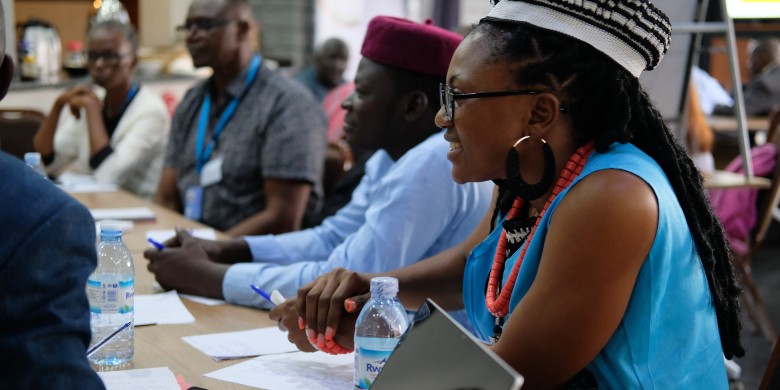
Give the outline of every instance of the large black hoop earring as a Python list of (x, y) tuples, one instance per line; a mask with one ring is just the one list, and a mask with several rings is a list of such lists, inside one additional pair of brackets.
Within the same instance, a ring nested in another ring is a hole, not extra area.
[(533, 184), (529, 184), (524, 181), (520, 174), (520, 159), (516, 149), (520, 143), (530, 138), (530, 136), (526, 136), (521, 138), (512, 145), (507, 155), (506, 162), (506, 172), (507, 178), (505, 183), (509, 190), (521, 198), (528, 201), (534, 200), (543, 196), (553, 184), (555, 167), (555, 159), (551, 147), (544, 139), (539, 139), (542, 143), (544, 158), (544, 168), (542, 177), (538, 183)]

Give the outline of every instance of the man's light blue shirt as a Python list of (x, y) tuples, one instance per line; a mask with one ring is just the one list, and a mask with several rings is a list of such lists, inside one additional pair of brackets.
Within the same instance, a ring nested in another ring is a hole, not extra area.
[(404, 267), (443, 251), (465, 240), (486, 213), (491, 200), (493, 186), (492, 182), (457, 184), (451, 178), (451, 164), (446, 157), (449, 147), (441, 131), (411, 149), (396, 162), (384, 151), (377, 151), (366, 163), (364, 176), (348, 204), (317, 227), (279, 235), (248, 236), (243, 238), (249, 243), (253, 258), (253, 263), (237, 263), (229, 268), (223, 280), (223, 293), (227, 302), (270, 309), (270, 304), (250, 289), (249, 285), (254, 283), (267, 291), (278, 290), (286, 297), (296, 296), (297, 289), (337, 267), (363, 272), (382, 272)]

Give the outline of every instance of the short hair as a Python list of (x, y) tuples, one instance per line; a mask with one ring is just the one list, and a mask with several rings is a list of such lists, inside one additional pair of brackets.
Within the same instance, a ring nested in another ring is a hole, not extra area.
[(99, 22), (91, 27), (88, 33), (88, 37), (91, 37), (97, 30), (105, 30), (121, 34), (131, 45), (132, 52), (133, 56), (137, 56), (139, 44), (138, 37), (135, 29), (131, 24), (122, 22), (118, 20), (111, 19)]
[(318, 47), (316, 51), (316, 55), (323, 55), (327, 52), (342, 52), (348, 56), (349, 56), (349, 48), (347, 44), (342, 40), (338, 38), (329, 38)]
[(254, 19), (253, 11), (250, 3), (246, 0), (227, 0), (225, 6), (221, 10), (223, 11), (229, 9), (234, 9), (240, 14), (247, 14), (241, 16), (247, 16), (252, 19)]
[(773, 37), (765, 37), (760, 39), (751, 54), (751, 57), (769, 62), (773, 62), (780, 61), (780, 40)]

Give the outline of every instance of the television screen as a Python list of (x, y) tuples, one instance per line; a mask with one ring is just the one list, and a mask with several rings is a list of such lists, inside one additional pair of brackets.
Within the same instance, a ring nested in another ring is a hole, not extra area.
[(731, 18), (738, 19), (767, 19), (780, 18), (780, 0), (726, 0), (728, 13)]

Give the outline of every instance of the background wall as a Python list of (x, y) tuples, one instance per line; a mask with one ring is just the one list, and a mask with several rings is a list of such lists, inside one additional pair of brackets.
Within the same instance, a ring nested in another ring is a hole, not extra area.
[(139, 39), (142, 46), (157, 47), (165, 47), (173, 45), (176, 41), (176, 37), (175, 26), (183, 24), (191, 1), (187, 0), (139, 0)]
[[(89, 24), (89, 18), (95, 12), (91, 1), (77, 0), (38, 0), (36, 1), (16, 1), (13, 14), (14, 22), (11, 26), (26, 21), (32, 17), (46, 21), (54, 25), (57, 29), (64, 49), (67, 42), (75, 40), (84, 42)], [(10, 47), (16, 48), (16, 43)]]
[[(346, 80), (353, 80), (360, 58), (360, 50), (366, 31), (368, 23), (374, 16), (381, 15), (404, 17), (406, 13), (406, 3), (402, 0), (385, 0), (381, 1), (361, 0), (316, 0), (316, 16), (314, 40), (317, 44), (322, 42), (331, 37), (338, 37), (346, 42), (350, 51), (350, 58), (344, 76)], [(420, 2), (414, 2), (414, 6), (420, 6), (415, 9), (419, 12), (424, 5)], [(419, 13), (417, 18), (423, 17)]]

